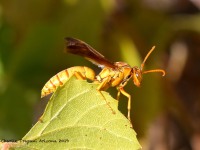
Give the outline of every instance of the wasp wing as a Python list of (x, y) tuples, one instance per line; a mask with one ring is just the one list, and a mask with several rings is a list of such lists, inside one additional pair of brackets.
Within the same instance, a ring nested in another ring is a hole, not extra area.
[(65, 37), (66, 42), (66, 46), (65, 50), (70, 53), (77, 55), (83, 56), (86, 59), (98, 66), (102, 68), (105, 67), (113, 68), (113, 69), (117, 67), (113, 63), (106, 59), (103, 55), (96, 51), (96, 50), (86, 43), (80, 40), (72, 38), (67, 37), (66, 39)]

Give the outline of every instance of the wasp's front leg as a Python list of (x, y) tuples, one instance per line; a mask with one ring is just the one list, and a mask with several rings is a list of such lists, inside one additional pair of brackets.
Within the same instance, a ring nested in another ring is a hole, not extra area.
[(117, 97), (119, 98), (120, 93), (121, 93), (128, 98), (128, 103), (127, 107), (128, 113), (127, 117), (131, 123), (130, 111), (131, 113), (131, 95), (126, 92), (123, 88), (124, 87), (119, 87), (118, 89), (118, 93)]

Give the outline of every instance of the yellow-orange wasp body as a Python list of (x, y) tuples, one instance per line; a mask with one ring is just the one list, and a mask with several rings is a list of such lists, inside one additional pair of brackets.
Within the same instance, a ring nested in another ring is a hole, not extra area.
[(48, 95), (54, 92), (58, 86), (62, 86), (68, 79), (70, 77), (73, 75), (74, 75), (79, 79), (89, 79), (93, 81), (95, 78), (95, 74), (93, 70), (87, 67), (83, 66), (77, 66), (73, 67), (66, 69), (62, 71), (61, 71), (51, 78), (44, 86), (42, 90), (41, 97), (47, 96)]
[(51, 78), (45, 85), (42, 90), (41, 98), (42, 97), (46, 96), (49, 94), (55, 91), (58, 86), (62, 86), (68, 79), (70, 76), (74, 75), (79, 79), (89, 79), (93, 81), (94, 83), (98, 83), (99, 84), (97, 88), (97, 89), (103, 97), (104, 97), (101, 91), (106, 89), (110, 87), (117, 87), (118, 91), (117, 98), (118, 100), (121, 93), (128, 98), (128, 119), (130, 120), (131, 98), (131, 97), (123, 88), (132, 77), (134, 84), (138, 87), (140, 86), (142, 79), (142, 74), (152, 72), (160, 72), (164, 75), (165, 75), (165, 71), (160, 69), (156, 69), (152, 70), (144, 71), (143, 70), (144, 65), (147, 59), (155, 47), (154, 47), (149, 51), (140, 67), (132, 67), (126, 63), (124, 62), (117, 62), (113, 63), (108, 60), (102, 55), (90, 46), (84, 42), (80, 40), (72, 38), (66, 38), (66, 51), (73, 54), (82, 56), (88, 60), (102, 68), (103, 68), (101, 72), (96, 76), (93, 70), (87, 67), (83, 66), (78, 66), (69, 68), (60, 72)]

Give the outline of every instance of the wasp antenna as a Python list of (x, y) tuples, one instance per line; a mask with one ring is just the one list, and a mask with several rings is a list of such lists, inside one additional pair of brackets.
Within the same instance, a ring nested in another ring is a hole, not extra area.
[(165, 77), (165, 73), (166, 74), (164, 70), (160, 69), (153, 69), (155, 70), (150, 70), (142, 72), (144, 74), (154, 72), (161, 72), (163, 77), (164, 75)]
[(143, 70), (144, 65), (146, 61), (155, 48), (155, 46), (153, 46), (149, 52), (148, 52), (143, 61), (141, 65), (141, 70)]

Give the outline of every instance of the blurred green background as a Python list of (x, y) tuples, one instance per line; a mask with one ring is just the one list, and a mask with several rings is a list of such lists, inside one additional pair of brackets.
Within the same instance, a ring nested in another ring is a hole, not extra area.
[[(78, 65), (91, 67), (98, 73), (100, 69), (81, 57), (64, 53), (64, 37), (74, 37), (82, 40), (89, 44), (96, 49), (110, 60), (115, 61), (123, 61), (128, 63), (132, 66), (140, 66), (142, 60), (153, 45), (156, 45), (156, 49), (149, 58), (144, 69), (152, 69), (161, 68), (167, 71), (166, 77), (161, 77), (160, 73), (148, 74), (143, 76), (143, 83), (141, 88), (137, 88), (131, 82), (125, 87), (126, 91), (132, 95), (132, 116), (133, 126), (144, 149), (170, 149), (183, 148), (194, 149), (198, 144), (200, 140), (200, 97), (199, 92), (200, 88), (200, 18), (199, 11), (200, 5), (198, 1), (191, 0), (179, 0), (175, 1), (171, 0), (162, 1), (156, 0), (94, 0), (30, 0), (26, 1), (14, 0), (1, 0), (0, 3), (0, 139), (19, 139), (24, 136), (39, 118), (49, 97), (45, 98), (41, 102), (40, 95), (41, 89), (48, 79), (60, 71), (70, 67)], [(127, 99), (121, 95), (119, 109), (126, 114)], [(113, 88), (108, 90), (114, 98), (116, 95), (116, 90)]]

